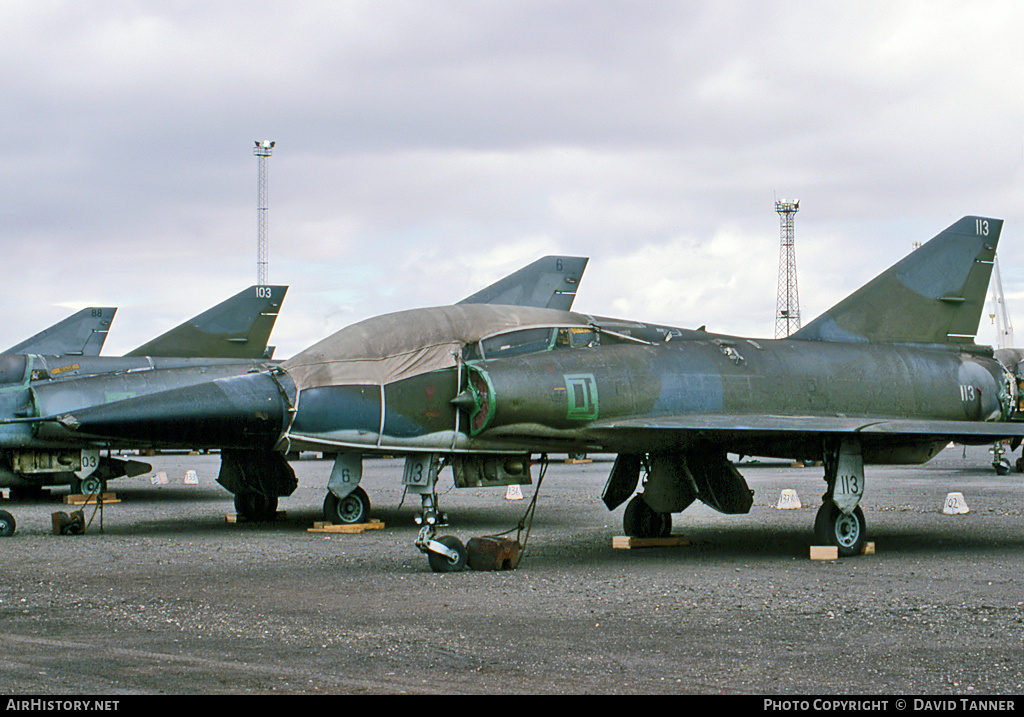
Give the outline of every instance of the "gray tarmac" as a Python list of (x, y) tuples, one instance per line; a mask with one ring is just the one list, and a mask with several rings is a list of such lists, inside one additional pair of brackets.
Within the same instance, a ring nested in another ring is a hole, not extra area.
[[(869, 466), (862, 505), (876, 554), (833, 561), (810, 560), (811, 528), (824, 486), (821, 467), (795, 468), (779, 462), (740, 465), (756, 495), (750, 515), (726, 517), (697, 504), (674, 518), (673, 533), (690, 539), (687, 546), (613, 550), (612, 537), (621, 534), (622, 506), (609, 513), (598, 498), (611, 465), (610, 456), (572, 465), (555, 456), (541, 486), (524, 559), (517, 570), (435, 574), (414, 546), (418, 498), (402, 496), (400, 459), (367, 459), (363, 482), (384, 529), (349, 536), (308, 532), (320, 515), (331, 463), (319, 459), (294, 462), (301, 487), (280, 505), (286, 516), (270, 524), (230, 523), (232, 497), (216, 484), (217, 455), (161, 455), (146, 460), (168, 475), (168, 485), (153, 485), (151, 474), (110, 483), (120, 502), (85, 514), (92, 522), (84, 535), (54, 536), (50, 514), (73, 509), (58, 502), (67, 491), (56, 489), (52, 501), (2, 503), (19, 521), (16, 535), (0, 540), (0, 693), (7, 695), (353, 694), (680, 693), (763, 695), (998, 695), (1024, 692), (1024, 482), (1020, 473), (996, 477), (986, 448), (953, 447), (923, 466)], [(507, 501), (503, 489), (453, 489), (450, 470), (442, 472), (440, 493), (452, 525), (441, 532), (464, 539), (515, 530), (537, 485), (524, 487), (525, 500)], [(963, 492), (970, 513), (952, 516), (941, 513), (948, 492)], [(795, 489), (804, 507), (790, 511), (776, 508), (782, 489)], [(200, 485), (182, 483), (189, 469), (196, 471)]]

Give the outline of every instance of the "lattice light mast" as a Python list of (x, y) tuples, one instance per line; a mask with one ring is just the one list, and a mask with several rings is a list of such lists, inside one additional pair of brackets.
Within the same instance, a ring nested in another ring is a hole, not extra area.
[(775, 201), (775, 211), (780, 215), (780, 231), (781, 237), (775, 338), (785, 338), (801, 327), (800, 318), (795, 251), (794, 219), (799, 207), (799, 200), (788, 202), (784, 199)]
[(998, 348), (1008, 348), (1014, 346), (1013, 328), (1007, 311), (997, 256), (995, 256), (992, 278), (992, 290), (993, 304), (991, 316), (997, 328), (998, 340), (997, 338)]
[(264, 286), (268, 284), (267, 272), (268, 262), (267, 215), (267, 161), (276, 142), (265, 140), (255, 142), (254, 154), (258, 160), (258, 204), (257, 211), (258, 223), (257, 258), (257, 285)]

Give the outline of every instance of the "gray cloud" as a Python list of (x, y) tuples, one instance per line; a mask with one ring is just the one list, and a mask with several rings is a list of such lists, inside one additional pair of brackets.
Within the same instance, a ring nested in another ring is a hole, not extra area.
[(1011, 312), (1024, 295), (1021, 250), (1024, 101), (1019, 94), (1024, 53), (1015, 35), (1024, 17), (1017, 3), (830, 3), (518, 2), (110, 3), (6, 3), (0, 6), (4, 157), (0, 245), (7, 260), (8, 336), (12, 344), (86, 303), (122, 306), (107, 347), (125, 351), (255, 280), (256, 184), (253, 140), (276, 139), (269, 180), (270, 278), (292, 286), (274, 338), (287, 356), (335, 329), (378, 312), (453, 301), (546, 252), (592, 256), (577, 307), (591, 312), (763, 335), (772, 333), (778, 254), (775, 196), (801, 197), (796, 248), (806, 320), (964, 214), (979, 213), (1006, 218), (1000, 257)]

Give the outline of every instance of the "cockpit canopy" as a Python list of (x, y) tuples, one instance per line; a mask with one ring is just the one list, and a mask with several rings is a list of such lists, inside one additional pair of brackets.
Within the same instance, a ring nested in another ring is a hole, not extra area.
[(519, 329), (505, 332), (485, 338), (478, 342), (467, 345), (463, 352), (463, 358), (468, 361), (502, 358), (555, 349), (568, 348), (589, 348), (601, 345), (601, 334), (595, 327), (589, 326), (547, 326)]

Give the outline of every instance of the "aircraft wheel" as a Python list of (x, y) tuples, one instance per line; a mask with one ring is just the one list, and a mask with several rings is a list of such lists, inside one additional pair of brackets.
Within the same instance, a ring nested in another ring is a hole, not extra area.
[(623, 515), (623, 527), (626, 535), (640, 538), (667, 537), (671, 532), (671, 514), (655, 512), (644, 500), (641, 494), (636, 494), (627, 505)]
[(1005, 459), (1001, 459), (993, 464), (997, 475), (1001, 476), (1005, 476), (1010, 474), (1011, 470), (1011, 465), (1008, 460), (1004, 458)]
[(466, 566), (468, 554), (466, 549), (462, 542), (457, 538), (453, 536), (443, 536), (435, 539), (450, 550), (454, 551), (458, 554), (454, 559), (447, 556), (432, 552), (428, 552), (428, 561), (433, 572), (457, 572), (463, 570)]
[(335, 524), (355, 524), (367, 522), (370, 511), (370, 502), (366, 493), (362, 488), (357, 486), (353, 491), (343, 498), (339, 499), (333, 493), (328, 492), (324, 500), (323, 511), (325, 520)]
[(819, 509), (815, 519), (815, 536), (823, 545), (833, 545), (837, 547), (840, 556), (847, 557), (860, 554), (865, 540), (865, 520), (861, 509), (858, 505), (850, 515), (843, 514), (829, 498)]
[(16, 522), (12, 514), (4, 510), (0, 510), (0, 537), (8, 537), (14, 534), (16, 527)]
[(267, 496), (253, 492), (243, 492), (235, 494), (234, 501), (235, 508), (238, 515), (249, 521), (260, 522), (273, 520), (276, 515), (278, 500), (277, 496)]
[(1024, 456), (1018, 457), (1015, 463), (1015, 466), (1018, 472), (1024, 473)]
[(104, 487), (103, 482), (98, 476), (92, 475), (81, 480), (80, 489), (83, 494), (89, 495), (100, 494)]

